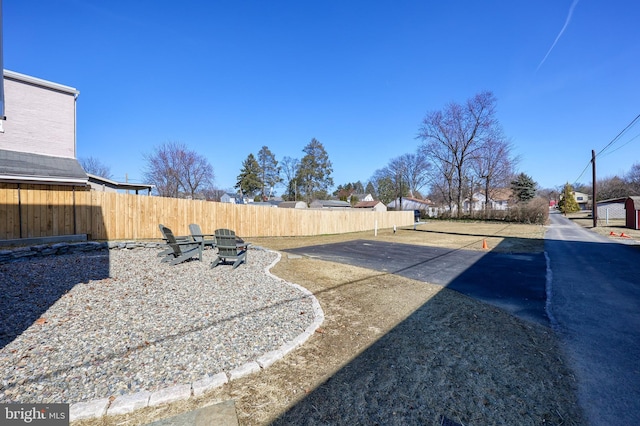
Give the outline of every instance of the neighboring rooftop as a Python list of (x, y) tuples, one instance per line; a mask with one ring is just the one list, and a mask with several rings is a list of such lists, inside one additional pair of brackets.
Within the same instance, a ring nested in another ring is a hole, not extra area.
[(149, 195), (154, 185), (148, 184), (139, 184), (118, 182), (89, 173), (86, 173), (88, 180), (91, 185), (93, 189), (99, 190), (108, 188), (114, 191), (121, 190), (126, 190), (135, 191), (136, 195), (140, 191), (146, 191)]
[(87, 185), (88, 181), (88, 176), (75, 158), (58, 157), (22, 152), (12, 151), (0, 149), (0, 182), (17, 183), (30, 183), (64, 185)]

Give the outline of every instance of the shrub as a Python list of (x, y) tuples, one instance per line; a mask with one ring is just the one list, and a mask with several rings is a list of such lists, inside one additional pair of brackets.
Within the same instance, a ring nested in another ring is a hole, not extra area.
[(508, 213), (506, 219), (507, 221), (531, 224), (538, 224), (543, 225), (547, 223), (549, 215), (549, 208), (548, 201), (542, 197), (537, 197), (528, 202), (519, 203), (511, 208)]

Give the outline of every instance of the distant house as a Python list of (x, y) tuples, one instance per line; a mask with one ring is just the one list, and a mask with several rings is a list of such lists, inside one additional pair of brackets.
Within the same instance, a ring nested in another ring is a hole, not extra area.
[(263, 201), (251, 202), (250, 204), (254, 206), (276, 207), (280, 207), (279, 206), (283, 201), (281, 197), (275, 197), (270, 199), (266, 199)]
[(370, 201), (374, 201), (373, 195), (369, 194), (358, 194), (354, 193), (349, 196), (348, 201), (351, 203), (355, 202)]
[(3, 70), (6, 121), (0, 120), (0, 182), (19, 184), (62, 185), (88, 188), (88, 176), (77, 161), (76, 142), (76, 100), (80, 92), (74, 88), (7, 70)]
[(429, 200), (427, 199), (422, 200), (411, 197), (402, 197), (401, 199), (397, 198), (386, 205), (390, 209), (407, 211), (413, 211), (418, 210), (421, 212), (421, 216), (426, 217), (437, 217), (439, 209)]
[(387, 206), (383, 203), (380, 201), (361, 201), (352, 207), (355, 209), (364, 209), (374, 211), (387, 211)]
[[(585, 210), (589, 208), (589, 206), (590, 198), (588, 194), (576, 191), (574, 191), (573, 194), (574, 198), (580, 209), (581, 210)], [(564, 195), (560, 194), (560, 199), (562, 199)]]
[(588, 194), (583, 193), (576, 191), (574, 193), (574, 197), (577, 203), (581, 210), (585, 210), (588, 208), (589, 196)]
[(310, 203), (310, 209), (346, 209), (351, 208), (351, 204), (349, 202), (337, 200), (316, 200)]
[(95, 175), (87, 173), (88, 178), (88, 182), (92, 190), (96, 191), (111, 192), (134, 191), (137, 195), (141, 191), (146, 191), (147, 195), (150, 195), (154, 185), (126, 183), (118, 182)]
[(238, 193), (233, 193), (227, 192), (220, 197), (220, 201), (224, 203), (243, 204), (248, 204), (249, 200), (245, 197), (242, 195)]
[[(509, 189), (496, 189), (489, 192), (488, 205), (488, 210), (508, 210), (509, 200), (512, 195), (512, 191)], [(475, 192), (470, 200), (466, 198), (463, 202), (463, 211), (467, 212), (476, 211), (484, 211), (487, 201), (484, 192)]]
[(308, 207), (305, 201), (284, 201), (278, 204), (278, 208), (290, 208), (303, 209), (307, 209)]

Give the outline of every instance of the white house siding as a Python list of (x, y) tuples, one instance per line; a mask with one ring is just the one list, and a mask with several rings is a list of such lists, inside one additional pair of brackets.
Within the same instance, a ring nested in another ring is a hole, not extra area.
[(72, 88), (11, 72), (4, 70), (5, 110), (6, 121), (3, 122), (4, 133), (0, 133), (0, 149), (60, 157), (75, 158), (76, 154), (75, 127), (75, 112), (77, 91)]
[[(473, 203), (470, 203), (468, 199), (463, 201), (463, 211), (467, 212), (474, 211), (484, 211), (485, 205), (485, 195), (481, 193), (474, 193), (473, 196)], [(503, 211), (508, 209), (508, 200), (494, 200), (489, 197), (489, 209), (494, 210), (501, 210)]]
[(382, 212), (383, 211), (387, 211), (387, 207), (383, 203), (379, 202), (381, 203), (377, 203), (372, 209), (374, 211), (378, 211)]
[[(410, 198), (403, 198), (401, 203), (403, 211), (420, 210), (425, 215), (429, 217), (438, 217), (438, 212), (443, 210), (439, 209), (424, 202)], [(400, 205), (400, 200), (396, 198), (395, 200), (387, 204), (387, 208), (395, 209), (397, 205), (399, 209)]]

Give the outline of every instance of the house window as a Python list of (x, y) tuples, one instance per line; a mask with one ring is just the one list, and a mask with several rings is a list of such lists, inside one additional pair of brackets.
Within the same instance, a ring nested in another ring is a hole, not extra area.
[(583, 199), (584, 198), (580, 196), (578, 197), (577, 198), (578, 201), (582, 201)]

